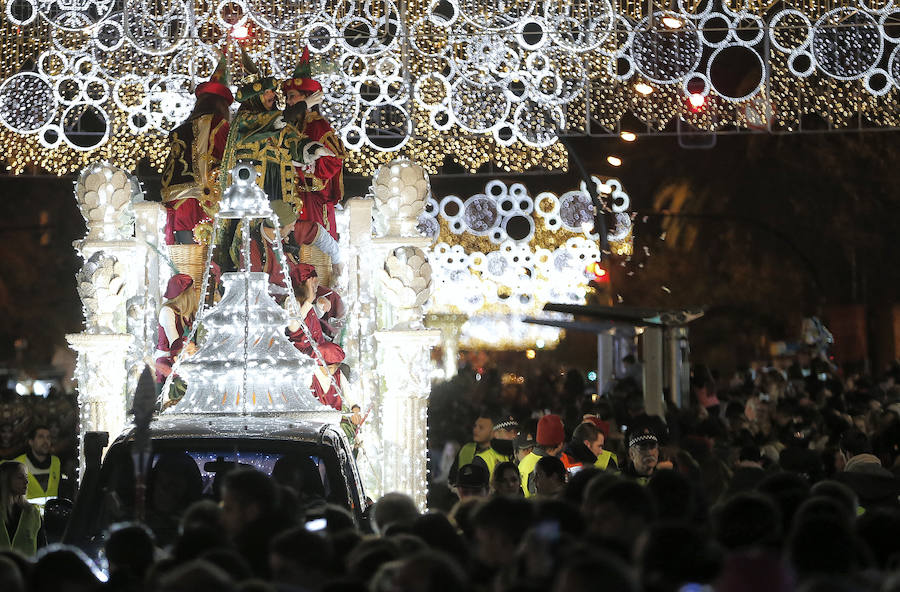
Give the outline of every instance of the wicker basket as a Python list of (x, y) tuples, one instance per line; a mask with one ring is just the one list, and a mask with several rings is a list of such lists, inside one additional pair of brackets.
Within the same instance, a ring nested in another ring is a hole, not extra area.
[(316, 246), (303, 244), (300, 249), (300, 261), (314, 266), (321, 286), (332, 287), (332, 265), (330, 257), (324, 253)]
[(205, 268), (208, 251), (208, 245), (192, 244), (176, 244), (167, 246), (170, 259), (180, 272), (191, 276), (194, 281), (194, 289), (199, 296), (202, 283), (202, 279)]

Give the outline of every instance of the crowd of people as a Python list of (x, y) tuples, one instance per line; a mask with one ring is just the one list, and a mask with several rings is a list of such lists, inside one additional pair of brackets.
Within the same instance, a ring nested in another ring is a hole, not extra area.
[[(646, 415), (635, 384), (622, 385), (607, 397), (588, 403), (580, 421), (566, 423), (562, 414), (550, 413), (520, 424), (507, 416), (472, 418), (472, 442), (460, 448), (446, 482), (431, 484), (453, 492), (455, 501), (449, 511), (422, 512), (407, 495), (390, 492), (375, 502), (360, 524), (346, 508), (330, 506), (310, 517), (294, 492), (252, 468), (240, 469), (226, 475), (219, 503), (205, 499), (183, 509), (174, 542), (160, 549), (146, 525), (124, 522), (113, 527), (103, 541), (107, 578), (77, 549), (50, 545), (33, 556), (12, 544), (0, 555), (0, 589), (5, 591), (86, 590), (184, 591), (226, 590), (431, 591), (621, 590), (625, 591), (900, 590), (900, 540), (895, 535), (900, 524), (898, 467), (900, 463), (900, 366), (894, 366), (873, 382), (857, 375), (839, 379), (828, 365), (802, 359), (736, 375), (725, 384), (701, 367), (695, 368), (690, 404), (659, 417)], [(22, 464), (10, 463), (14, 469), (0, 470), (0, 492), (7, 535), (18, 523), (29, 524)]]

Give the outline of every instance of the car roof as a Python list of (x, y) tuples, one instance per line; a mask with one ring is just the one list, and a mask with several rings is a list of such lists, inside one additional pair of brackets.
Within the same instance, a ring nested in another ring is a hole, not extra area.
[[(173, 414), (156, 417), (150, 424), (151, 438), (157, 439), (206, 438), (227, 439), (231, 438), (320, 442), (323, 433), (329, 429), (340, 430), (336, 422), (324, 421), (318, 416), (311, 418), (302, 413), (295, 416), (273, 415), (181, 415)], [(133, 425), (120, 439), (130, 439), (135, 434)]]

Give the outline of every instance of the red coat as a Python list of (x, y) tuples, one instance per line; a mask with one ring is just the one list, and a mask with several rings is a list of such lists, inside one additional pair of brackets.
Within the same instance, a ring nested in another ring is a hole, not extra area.
[[(330, 406), (339, 411), (342, 409), (342, 399), (334, 384), (329, 382), (329, 387), (327, 391), (323, 389), (318, 380), (314, 376), (311, 386), (313, 393), (322, 404)], [(342, 387), (341, 378), (341, 371), (333, 373), (332, 379), (340, 389)]]
[(343, 199), (343, 184), (342, 167), (346, 152), (342, 143), (326, 119), (314, 111), (307, 114), (302, 132), (312, 140), (321, 143), (333, 152), (336, 156), (324, 156), (317, 159), (314, 168), (297, 167), (298, 185), (298, 196), (303, 200), (303, 206), (298, 216), (298, 220), (308, 220), (322, 224), (334, 239), (338, 240), (334, 206)]
[[(321, 323), (315, 313), (315, 310), (311, 308), (304, 319), (313, 342), (314, 342), (322, 355), (326, 364), (333, 364), (342, 362), (345, 356), (341, 347), (326, 340), (323, 331)], [(285, 330), (289, 339), (299, 351), (311, 357), (314, 355), (313, 348), (310, 341), (302, 327), (298, 327), (296, 331)]]

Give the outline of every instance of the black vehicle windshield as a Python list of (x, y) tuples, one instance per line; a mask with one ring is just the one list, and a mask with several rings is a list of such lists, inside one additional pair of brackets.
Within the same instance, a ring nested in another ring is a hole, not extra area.
[[(310, 442), (243, 439), (184, 439), (154, 440), (151, 467), (146, 478), (145, 515), (147, 524), (154, 530), (159, 544), (164, 545), (172, 541), (177, 533), (179, 520), (186, 509), (193, 503), (202, 499), (220, 500), (222, 483), (228, 472), (238, 467), (251, 467), (270, 475), (280, 484), (291, 488), (308, 516), (315, 516), (329, 503), (351, 508), (346, 485), (335, 450), (330, 447)], [(136, 482), (130, 442), (115, 444), (106, 455), (98, 480), (83, 492), (93, 498), (89, 515), (69, 526), (81, 532), (68, 532), (66, 540), (88, 549), (112, 523), (136, 518)], [(76, 510), (84, 511), (88, 501), (80, 499)]]

